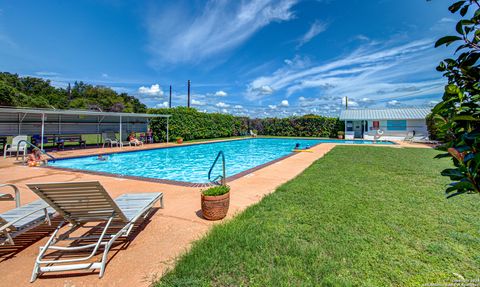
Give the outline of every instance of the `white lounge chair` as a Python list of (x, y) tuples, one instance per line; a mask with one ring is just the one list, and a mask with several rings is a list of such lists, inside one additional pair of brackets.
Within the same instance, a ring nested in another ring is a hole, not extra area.
[(251, 136), (253, 137), (257, 137), (257, 134), (255, 133), (251, 130), (249, 131)]
[(441, 143), (438, 141), (429, 139), (429, 137), (427, 136), (422, 136), (424, 137), (417, 138), (413, 138), (411, 142), (414, 143), (432, 144), (437, 145)]
[[(38, 200), (28, 204), (21, 206), (20, 205), (18, 188), (13, 185), (1, 185), (4, 186), (10, 186), (14, 188), (15, 194), (16, 208), (0, 214), (0, 245), (8, 244), (15, 245), (14, 238), (23, 233), (45, 222), (51, 225), (50, 217), (54, 215), (54, 210), (48, 206), (48, 204), (42, 200)], [(4, 195), (3, 198), (7, 198)]]
[(410, 142), (413, 140), (414, 140), (415, 133), (413, 131), (409, 131), (405, 137), (403, 141)]
[[(128, 237), (134, 225), (141, 217), (145, 218), (149, 213), (156, 202), (160, 202), (163, 209), (163, 193), (147, 193), (125, 194), (113, 200), (103, 187), (97, 180), (89, 182), (70, 182), (27, 184), (27, 186), (52, 207), (72, 225), (69, 231), (57, 236), (64, 223), (59, 225), (48, 241), (45, 246), (41, 247), (32, 272), (31, 282), (35, 281), (40, 273), (88, 269), (99, 269), (100, 279), (104, 274), (108, 253), (114, 242), (120, 237)], [(91, 250), (90, 254), (85, 257), (69, 259), (59, 259), (43, 260), (48, 250), (67, 251), (76, 251)], [(70, 237), (70, 234), (87, 223), (105, 222), (101, 229), (100, 235), (75, 238)], [(58, 246), (57, 243), (64, 240), (93, 240), (97, 241), (90, 244), (70, 246)], [(100, 247), (104, 248), (100, 262), (91, 262), (91, 258), (95, 256)], [(120, 227), (119, 231), (113, 234), (107, 234), (108, 228), (113, 226)]]
[[(4, 157), (5, 159), (8, 151), (11, 157), (12, 152), (16, 152), (14, 153), (18, 152), (16, 151), (23, 152), (23, 156), (25, 156), (27, 152), (27, 145), (26, 140), (27, 142), (28, 136), (24, 135), (20, 135), (14, 137), (11, 144), (6, 144), (4, 148)], [(20, 141), (24, 141), (22, 142), (20, 144)]]

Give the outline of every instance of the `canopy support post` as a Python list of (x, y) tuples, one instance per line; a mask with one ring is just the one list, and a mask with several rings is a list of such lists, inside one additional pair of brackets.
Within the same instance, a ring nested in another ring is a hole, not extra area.
[(122, 133), (122, 116), (120, 116), (119, 132), (119, 135), (120, 147), (122, 147), (122, 138), (123, 140)]
[(45, 119), (45, 115), (46, 114), (42, 113), (42, 117), (41, 134), (41, 144), (40, 148), (43, 152), (44, 148), (43, 146), (44, 144), (44, 133)]
[(167, 117), (167, 121), (166, 136), (166, 142), (168, 145), (169, 141), (169, 117)]

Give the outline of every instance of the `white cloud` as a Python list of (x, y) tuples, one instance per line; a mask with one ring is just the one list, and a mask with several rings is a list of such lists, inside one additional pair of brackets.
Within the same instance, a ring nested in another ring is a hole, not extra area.
[(201, 106), (205, 105), (205, 103), (201, 101), (194, 99), (192, 99), (191, 102), (192, 105)]
[(439, 22), (440, 23), (454, 23), (456, 22), (455, 19), (446, 17), (444, 17), (440, 19)]
[(370, 38), (362, 34), (360, 34), (356, 36), (355, 39), (362, 41), (370, 41)]
[(162, 102), (164, 103), (160, 103), (155, 106), (157, 108), (167, 108), (169, 106), (168, 102)]
[(327, 100), (340, 106), (342, 97), (348, 96), (350, 106), (356, 105), (360, 106), (377, 105), (399, 97), (404, 97), (418, 98), (424, 96), (441, 95), (445, 83), (440, 74), (435, 72), (435, 66), (444, 56), (441, 51), (433, 50), (433, 39), (424, 39), (406, 43), (393, 45), (392, 42), (378, 43), (369, 42), (350, 53), (342, 57), (318, 65), (294, 66), (289, 62), (269, 75), (260, 76), (252, 80), (247, 86), (245, 98), (251, 101), (257, 101), (267, 98), (269, 94), (260, 92), (262, 87), (268, 87), (277, 94), (284, 93), (287, 97), (302, 93), (313, 93), (316, 97), (308, 97), (309, 101), (300, 101), (301, 106), (317, 104), (327, 104)]
[(224, 97), (228, 95), (228, 93), (222, 90), (218, 91), (215, 93), (215, 96)]
[(277, 109), (277, 106), (275, 105), (268, 105), (269, 108), (273, 110)]
[(288, 100), (282, 100), (280, 105), (284, 107), (288, 107), (289, 105), (289, 104)]
[(102, 73), (101, 76), (103, 78), (109, 78), (109, 75), (106, 73)]
[(55, 77), (60, 75), (60, 74), (56, 72), (42, 71), (37, 71), (39, 72), (35, 72), (35, 76), (36, 75), (43, 77)]
[(223, 102), (219, 102), (214, 106), (221, 108), (226, 108), (230, 107), (230, 105)]
[(388, 105), (391, 106), (396, 106), (400, 104), (400, 102), (396, 100), (392, 100), (388, 102)]
[(324, 23), (319, 22), (321, 21), (316, 20), (310, 27), (308, 31), (299, 39), (299, 44), (298, 42), (297, 48), (299, 48), (304, 45), (310, 41), (319, 34), (325, 31), (327, 27), (328, 26)]
[(347, 97), (343, 97), (342, 100), (342, 106), (346, 106), (347, 103), (349, 107), (358, 107), (359, 105), (358, 103), (350, 98), (347, 99)]
[(159, 13), (153, 12), (147, 20), (147, 26), (149, 34), (149, 48), (155, 58), (156, 64), (170, 62), (199, 62), (216, 55), (230, 51), (243, 43), (258, 31), (273, 22), (287, 21), (295, 17), (291, 9), (299, 0), (264, 0), (242, 1), (220, 1), (210, 0), (204, 6), (203, 11), (195, 11), (196, 15), (190, 15), (184, 11), (192, 11), (191, 7), (184, 7), (180, 4), (164, 9)]
[(141, 86), (138, 90), (139, 93), (144, 95), (153, 96), (163, 96), (164, 93), (159, 84), (154, 84), (149, 87)]
[(237, 109), (243, 109), (243, 106), (241, 105), (235, 105), (234, 108)]

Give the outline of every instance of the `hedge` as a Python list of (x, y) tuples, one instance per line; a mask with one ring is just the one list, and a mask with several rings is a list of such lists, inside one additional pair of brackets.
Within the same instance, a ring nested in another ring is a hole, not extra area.
[[(336, 118), (332, 118), (314, 115), (308, 115), (301, 117), (279, 118), (252, 119), (225, 114), (200, 112), (193, 108), (178, 107), (176, 108), (150, 109), (148, 113), (167, 114), (171, 114), (169, 121), (169, 135), (170, 139), (181, 137), (186, 140), (226, 137), (247, 135), (250, 130), (256, 130), (259, 135), (282, 136), (315, 137), (336, 137), (338, 131), (344, 131), (343, 122)], [(151, 122), (151, 126), (156, 141), (166, 141), (166, 118), (154, 118)]]

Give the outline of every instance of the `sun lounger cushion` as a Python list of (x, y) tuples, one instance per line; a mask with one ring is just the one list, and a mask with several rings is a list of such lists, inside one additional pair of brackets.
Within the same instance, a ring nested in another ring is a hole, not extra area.
[(137, 216), (139, 211), (142, 210), (151, 205), (159, 199), (163, 195), (160, 193), (135, 193), (131, 194), (124, 194), (114, 199), (115, 202), (126, 217), (130, 222), (133, 218)]
[(20, 220), (12, 225), (15, 229), (19, 230), (36, 223), (44, 219), (46, 214), (42, 208), (48, 207), (47, 211), (51, 216), (55, 212), (53, 208), (49, 207), (47, 203), (42, 200), (38, 200), (33, 202), (14, 209), (8, 211), (4, 213), (0, 214), (0, 216), (3, 220), (7, 222), (11, 222), (23, 216), (36, 210), (38, 211)]

